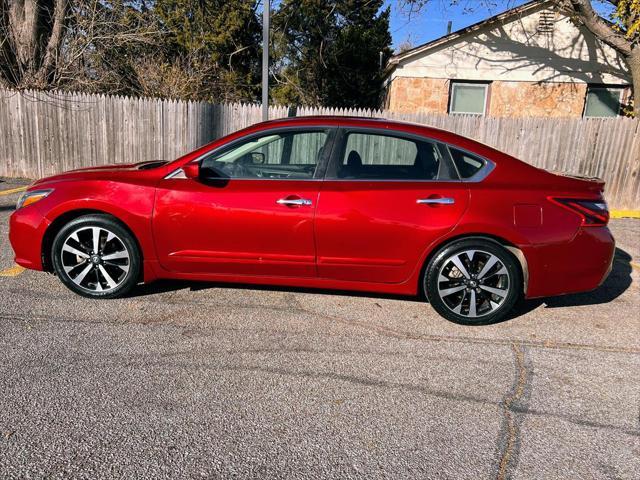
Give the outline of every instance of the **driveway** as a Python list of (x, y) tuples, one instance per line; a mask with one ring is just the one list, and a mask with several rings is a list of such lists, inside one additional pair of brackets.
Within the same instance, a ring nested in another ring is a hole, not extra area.
[[(640, 471), (640, 294), (640, 220), (613, 220), (610, 226), (619, 244), (613, 273), (596, 292), (527, 303), (508, 321), (488, 327), (461, 327), (443, 320), (425, 303), (411, 299), (332, 292), (165, 282), (139, 287), (131, 298), (97, 302), (71, 294), (54, 276), (14, 268), (7, 236), (8, 219), (18, 194), (0, 195), (0, 478), (429, 478), (637, 478)], [(16, 187), (0, 183), (0, 191)]]

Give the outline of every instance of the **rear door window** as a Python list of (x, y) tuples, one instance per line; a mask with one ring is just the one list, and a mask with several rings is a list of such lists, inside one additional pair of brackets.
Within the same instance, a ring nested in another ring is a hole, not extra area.
[(439, 180), (443, 164), (442, 156), (437, 144), (433, 142), (382, 134), (372, 133), (348, 132), (343, 142), (344, 147), (340, 153), (334, 173), (327, 176), (342, 179), (385, 180)]

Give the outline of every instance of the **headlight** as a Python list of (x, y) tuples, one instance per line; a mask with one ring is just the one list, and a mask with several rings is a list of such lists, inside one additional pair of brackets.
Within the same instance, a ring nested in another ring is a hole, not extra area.
[(47, 197), (54, 189), (44, 189), (42, 190), (38, 190), (28, 191), (22, 194), (19, 199), (17, 203), (16, 210), (27, 206), (37, 202)]

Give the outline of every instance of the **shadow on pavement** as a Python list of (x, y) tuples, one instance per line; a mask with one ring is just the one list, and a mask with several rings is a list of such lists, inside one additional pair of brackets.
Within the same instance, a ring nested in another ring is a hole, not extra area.
[(136, 289), (127, 296), (132, 297), (136, 297), (174, 291), (187, 288), (191, 291), (197, 291), (218, 288), (266, 291), (319, 294), (324, 295), (334, 295), (366, 298), (393, 299), (407, 301), (424, 302), (423, 298), (416, 296), (397, 295), (371, 292), (362, 292), (346, 290), (339, 290), (312, 288), (289, 286), (278, 286), (237, 283), (196, 281), (168, 280), (163, 279), (152, 283), (139, 285)]
[[(631, 256), (623, 250), (616, 248), (612, 270), (603, 284), (595, 290), (590, 292), (538, 299), (526, 300), (520, 303), (504, 321), (514, 319), (535, 309), (544, 303), (549, 308), (568, 307), (584, 305), (604, 304), (612, 301), (626, 291), (632, 283), (631, 272)], [(195, 282), (172, 280), (161, 280), (150, 284), (140, 285), (129, 296), (134, 297), (143, 296), (185, 289), (196, 291), (217, 288), (228, 288), (267, 291), (276, 291), (336, 295), (369, 298), (394, 299), (409, 301), (421, 302), (425, 300), (420, 296), (408, 296), (338, 290), (304, 288), (300, 287), (253, 285), (212, 282)]]

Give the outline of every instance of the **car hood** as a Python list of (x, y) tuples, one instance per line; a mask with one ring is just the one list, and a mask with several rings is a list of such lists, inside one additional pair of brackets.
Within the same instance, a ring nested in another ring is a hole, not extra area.
[(117, 180), (123, 178), (130, 178), (141, 174), (147, 171), (159, 168), (170, 162), (158, 160), (147, 161), (129, 164), (124, 164), (97, 166), (73, 170), (40, 179), (33, 184), (34, 186), (52, 182), (75, 180)]

